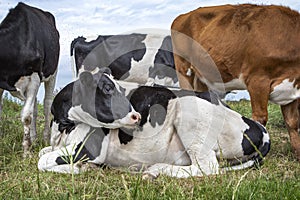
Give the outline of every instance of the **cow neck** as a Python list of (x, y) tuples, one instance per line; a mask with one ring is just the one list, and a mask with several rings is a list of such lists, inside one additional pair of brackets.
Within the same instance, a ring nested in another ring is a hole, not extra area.
[(99, 121), (93, 117), (88, 113), (83, 110), (81, 106), (82, 105), (78, 105), (71, 108), (68, 113), (69, 119), (75, 121), (75, 122), (79, 122), (87, 124), (93, 127), (97, 127), (102, 128), (100, 127), (105, 127), (106, 124)]
[(101, 150), (99, 156), (98, 156), (91, 162), (101, 164), (105, 164), (105, 163), (107, 156), (108, 152), (108, 148), (110, 145), (111, 134), (113, 134), (113, 133), (118, 131), (118, 129), (111, 129), (108, 134), (104, 136), (102, 143), (102, 145)]

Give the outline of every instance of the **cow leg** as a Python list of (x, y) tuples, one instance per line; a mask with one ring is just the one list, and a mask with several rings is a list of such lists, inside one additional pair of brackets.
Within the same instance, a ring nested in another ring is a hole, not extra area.
[(37, 136), (36, 132), (36, 128), (37, 114), (38, 110), (37, 112), (37, 98), (35, 98), (34, 105), (33, 115), (31, 123), (30, 134), (31, 141), (32, 141), (36, 140)]
[(181, 66), (191, 66), (190, 68), (186, 68), (182, 67), (177, 72), (178, 79), (180, 84), (180, 87), (183, 89), (192, 90), (201, 92), (206, 91), (208, 91), (208, 87), (202, 82), (200, 80), (193, 70), (194, 67), (189, 63), (185, 61), (181, 61), (186, 64), (182, 64)]
[(34, 111), (35, 101), (39, 86), (40, 86), (40, 79), (37, 73), (33, 73), (31, 76), (31, 79), (26, 89), (26, 98), (24, 106), (21, 113), (21, 118), (24, 128), (23, 146), (24, 152), (24, 156), (30, 155), (30, 150), (31, 142), (30, 133), (31, 123), (33, 119), (33, 115)]
[(53, 99), (53, 93), (55, 85), (56, 77), (56, 71), (55, 74), (49, 77), (51, 78), (44, 83), (45, 85), (45, 89), (44, 106), (44, 110), (45, 122), (43, 135), (44, 139), (45, 142), (48, 143), (50, 139), (50, 134), (51, 110), (51, 106)]
[[(72, 143), (65, 146), (63, 146), (52, 151), (52, 146), (46, 147), (42, 149), (39, 153), (38, 169), (41, 171), (48, 171), (62, 173), (71, 173), (78, 174), (82, 169), (81, 167), (83, 162), (84, 163), (90, 158), (88, 158), (86, 153), (82, 148), (82, 141), (79, 142), (81, 143)], [(77, 152), (80, 151), (82, 152)]]
[(299, 113), (298, 120), (298, 131), (300, 134), (300, 97), (298, 100), (298, 115)]
[(52, 146), (48, 146), (46, 147), (45, 147), (39, 151), (39, 155), (38, 153), (39, 158), (45, 154), (49, 153), (53, 151), (53, 147)]
[[(2, 110), (3, 100), (2, 102), (2, 97), (4, 90), (0, 89), (0, 119), (1, 121)], [(1, 131), (0, 134), (1, 136)]]
[(71, 164), (66, 164), (64, 160), (60, 160), (64, 162), (64, 164), (60, 164), (56, 162), (63, 156), (71, 157), (70, 156), (72, 155), (68, 155), (73, 152), (74, 148), (74, 143), (73, 145), (69, 145), (65, 147), (49, 152), (48, 153), (49, 149), (48, 148), (53, 148), (51, 147), (46, 148), (48, 149), (42, 149), (42, 151), (46, 151), (47, 152), (44, 154), (40, 153), (41, 155), (38, 162), (38, 169), (45, 172), (46, 171), (62, 173), (71, 173), (78, 174), (80, 171), (80, 169), (75, 163)]
[(219, 165), (217, 160), (216, 153), (212, 150), (205, 155), (206, 156), (201, 155), (200, 150), (199, 152), (187, 151), (193, 163), (189, 166), (178, 166), (167, 164), (161, 163), (155, 164), (151, 166), (146, 170), (143, 173), (143, 179), (148, 179), (157, 178), (160, 174), (179, 178), (186, 178), (192, 176), (202, 176), (207, 175), (218, 174), (219, 172)]
[(281, 108), (284, 119), (290, 136), (290, 142), (293, 150), (295, 154), (297, 159), (300, 161), (300, 138), (298, 132), (299, 119), (298, 104), (297, 100), (296, 100), (291, 103), (286, 105), (282, 105)]
[(193, 90), (193, 86), (195, 74), (191, 68), (191, 64), (188, 62), (183, 58), (175, 54), (174, 55), (174, 60), (177, 74), (180, 86), (182, 89)]
[(2, 97), (4, 90), (2, 89), (0, 89), (0, 120), (1, 118), (2, 110), (3, 100), (2, 102)]
[[(249, 92), (252, 110), (252, 116), (253, 120), (260, 122), (261, 124), (265, 126), (268, 120), (268, 111), (267, 109), (270, 91), (270, 86), (269, 82), (265, 80), (257, 81), (257, 79), (252, 79), (253, 83), (251, 82), (249, 83), (247, 88)], [(259, 84), (256, 83), (259, 82)]]
[(200, 80), (196, 75), (194, 78), (193, 88), (194, 86), (194, 91), (205, 92), (203, 91), (208, 91), (208, 87), (202, 82)]

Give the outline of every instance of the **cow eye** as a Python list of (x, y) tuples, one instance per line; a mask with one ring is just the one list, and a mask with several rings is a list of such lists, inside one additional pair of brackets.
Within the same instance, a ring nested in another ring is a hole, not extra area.
[(103, 88), (103, 93), (106, 94), (113, 94), (114, 90), (114, 86), (111, 84), (105, 84)]

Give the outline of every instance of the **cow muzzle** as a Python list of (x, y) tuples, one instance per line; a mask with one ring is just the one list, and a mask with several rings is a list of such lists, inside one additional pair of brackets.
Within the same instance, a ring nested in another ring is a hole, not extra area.
[(130, 124), (135, 125), (136, 125), (140, 122), (141, 118), (141, 117), (140, 113), (139, 113), (135, 111), (134, 111), (131, 113), (130, 114), (129, 118), (130, 116)]
[(139, 123), (141, 121), (141, 117), (140, 113), (137, 112), (133, 110), (134, 111), (129, 112), (125, 118), (121, 119), (121, 125), (122, 127), (131, 128), (129, 129), (136, 127)]
[(132, 107), (132, 110), (123, 118), (119, 120), (119, 124), (118, 127), (114, 127), (117, 128), (125, 127), (128, 128), (133, 128), (137, 126), (141, 120), (141, 116), (140, 113), (136, 112)]

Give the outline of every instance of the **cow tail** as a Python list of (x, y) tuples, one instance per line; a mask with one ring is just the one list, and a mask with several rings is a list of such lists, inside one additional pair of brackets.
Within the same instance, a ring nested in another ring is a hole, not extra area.
[(70, 58), (70, 64), (72, 69), (73, 79), (74, 80), (76, 80), (77, 75), (76, 71), (75, 67), (76, 69), (75, 63), (75, 59), (73, 55), (73, 53)]
[(235, 159), (227, 162), (227, 167), (222, 168), (222, 170), (228, 171), (245, 169), (247, 168), (254, 167), (258, 167), (263, 164), (264, 157), (267, 155), (270, 150), (271, 144), (270, 138), (268, 133), (265, 129), (261, 124), (257, 123), (260, 128), (262, 133), (263, 133), (262, 143), (257, 149), (256, 147), (256, 151), (250, 155), (239, 160)]
[(73, 80), (75, 80), (77, 76), (75, 63), (74, 50), (77, 42), (82, 41), (80, 40), (84, 40), (87, 39), (82, 36), (81, 36), (79, 37), (78, 37), (71, 42), (70, 49), (70, 53), (71, 59), (70, 61), (72, 69), (73, 75)]
[(75, 67), (75, 63), (74, 50), (75, 44), (77, 43), (78, 39), (77, 37), (76, 39), (75, 39), (71, 42), (70, 49), (70, 61), (73, 74), (73, 80), (75, 80), (77, 75)]
[(78, 37), (72, 41), (70, 47), (70, 56), (73, 56), (73, 52), (75, 47), (75, 45), (80, 39), (81, 38), (83, 37)]

